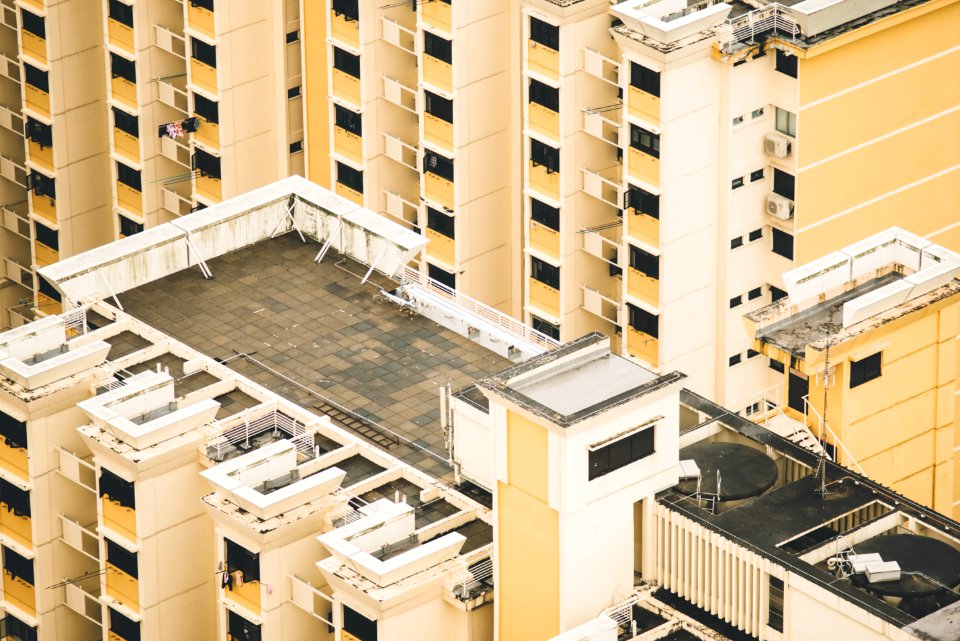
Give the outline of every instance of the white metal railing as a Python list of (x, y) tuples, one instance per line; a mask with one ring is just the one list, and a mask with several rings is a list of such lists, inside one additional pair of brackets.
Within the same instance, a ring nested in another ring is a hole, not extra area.
[(28, 216), (22, 213), (16, 211), (7, 206), (0, 206), (0, 214), (2, 214), (2, 226), (12, 232), (28, 240), (31, 240), (30, 222)]
[(398, 80), (382, 75), (381, 77), (383, 85), (383, 97), (387, 100), (414, 114), (418, 114), (417, 109), (417, 91), (405, 85)]
[(398, 275), (402, 283), (415, 285), (442, 297), (452, 302), (466, 311), (476, 315), (495, 325), (500, 329), (550, 351), (559, 346), (559, 342), (512, 317), (496, 310), (438, 282), (409, 266), (403, 266)]
[(384, 152), (386, 156), (416, 171), (420, 170), (417, 165), (418, 148), (402, 140), (398, 137), (387, 133), (383, 133), (384, 147)]
[(16, 259), (11, 257), (4, 258), (5, 271), (4, 275), (9, 279), (29, 289), (33, 289), (33, 270), (28, 266), (21, 263)]
[(619, 86), (619, 64), (618, 62), (603, 55), (597, 51), (588, 47), (583, 47), (583, 70), (589, 74), (601, 79), (614, 86)]
[(188, 96), (185, 91), (164, 80), (157, 80), (158, 94), (158, 99), (165, 104), (180, 111), (184, 114), (188, 114)]
[(74, 330), (80, 333), (86, 333), (86, 307), (76, 307), (61, 314), (61, 317), (67, 330)]
[(91, 384), (92, 389), (97, 390), (102, 390), (103, 393), (109, 392), (124, 386), (126, 384), (124, 380), (119, 379), (114, 376), (110, 376), (102, 379), (96, 380)]
[(383, 40), (411, 54), (416, 54), (416, 32), (385, 16), (381, 16), (381, 33)]
[(163, 50), (186, 61), (186, 53), (185, 40), (183, 36), (176, 33), (168, 28), (158, 24), (154, 24), (154, 38), (156, 46)]
[(97, 533), (81, 525), (76, 521), (60, 513), (59, 517), (61, 524), (62, 532), (60, 539), (66, 544), (94, 561), (99, 561), (100, 556), (99, 549), (99, 537)]
[(583, 108), (583, 131), (599, 139), (609, 143), (615, 146), (619, 146), (619, 134), (622, 123), (607, 117), (606, 113), (617, 114), (621, 108), (608, 108), (604, 109), (588, 108)]
[(619, 207), (620, 203), (620, 184), (603, 176), (600, 172), (597, 172), (585, 167), (581, 168), (583, 182), (582, 185), (582, 190), (586, 193), (614, 207)]
[(334, 606), (334, 599), (314, 587), (307, 581), (302, 579), (292, 573), (288, 575), (291, 583), (291, 594), (290, 601), (304, 611), (332, 627), (337, 627), (337, 610)]
[(80, 615), (97, 625), (101, 625), (101, 605), (98, 597), (88, 592), (75, 583), (68, 583), (64, 585), (65, 593), (65, 597), (64, 601), (65, 605)]
[(0, 105), (0, 127), (6, 128), (22, 137), (24, 134), (24, 119), (22, 115), (19, 111), (15, 111), (5, 106)]
[(97, 489), (96, 484), (96, 470), (95, 466), (66, 449), (61, 446), (57, 446), (59, 461), (57, 472), (63, 476), (90, 491), (96, 493)]
[(204, 453), (211, 452), (216, 452), (216, 458), (221, 458), (224, 449), (242, 443), (249, 445), (252, 438), (272, 430), (278, 438), (281, 430), (297, 442), (297, 449), (303, 453), (312, 456), (313, 452), (312, 439), (308, 449), (300, 437), (309, 436), (305, 434), (306, 424), (274, 408), (261, 415), (255, 417), (251, 415), (261, 413), (264, 409), (255, 407), (231, 418), (224, 424), (219, 424), (217, 433), (204, 443)]
[(3, 54), (0, 54), (0, 74), (15, 82), (20, 83), (21, 81), (21, 72), (19, 62)]
[(168, 211), (178, 216), (182, 216), (190, 213), (194, 205), (191, 199), (186, 198), (167, 186), (161, 187), (162, 199), (162, 206)]
[(786, 34), (791, 37), (796, 37), (800, 30), (789, 8), (777, 3), (773, 3), (747, 13), (727, 21), (717, 28), (719, 43), (722, 48), (734, 42), (753, 41), (758, 35), (770, 32)]
[(0, 176), (7, 179), (24, 188), (27, 186), (26, 179), (26, 170), (24, 166), (5, 156), (0, 156)]

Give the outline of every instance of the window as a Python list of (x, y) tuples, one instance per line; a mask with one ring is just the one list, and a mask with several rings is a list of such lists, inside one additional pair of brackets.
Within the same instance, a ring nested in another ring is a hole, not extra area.
[(767, 625), (777, 631), (782, 632), (783, 628), (784, 581), (768, 575), (768, 602)]
[(792, 137), (796, 137), (797, 119), (796, 114), (777, 107), (776, 110), (776, 130)]
[(763, 116), (765, 111), (763, 107), (756, 109), (751, 112), (751, 118), (754, 119), (758, 118)]
[(137, 554), (127, 550), (109, 539), (105, 539), (106, 543), (107, 562), (126, 574), (134, 578), (138, 578), (138, 573)]
[(738, 295), (738, 296), (731, 298), (729, 302), (729, 307), (732, 309), (737, 307), (742, 304), (742, 296)]
[(754, 300), (762, 296), (762, 287), (758, 287), (753, 289), (749, 290), (748, 295), (748, 300)]
[(765, 175), (764, 169), (760, 169), (751, 172), (750, 177), (750, 181), (753, 182), (759, 181), (764, 179)]
[(334, 68), (339, 70), (355, 78), (360, 78), (360, 57), (334, 46)]
[(121, 78), (126, 80), (131, 83), (136, 83), (136, 66), (135, 62), (111, 52), (110, 56), (111, 60), (111, 70), (112, 78)]
[(292, 99), (301, 96), (301, 86), (297, 85), (288, 89), (287, 94), (288, 99)]
[(630, 84), (647, 93), (659, 97), (660, 95), (660, 73), (631, 61), (631, 71)]
[(106, 469), (102, 467), (99, 478), (99, 496), (118, 503), (122, 506), (131, 509), (136, 509), (135, 492), (135, 487), (133, 483), (125, 480)]
[(742, 236), (734, 237), (730, 242), (730, 246), (731, 250), (741, 247), (744, 244)]
[(3, 625), (4, 638), (14, 641), (37, 641), (37, 629), (32, 627), (18, 619), (8, 612), (4, 614)]
[(749, 233), (748, 239), (752, 242), (761, 239), (763, 235), (763, 229), (757, 229)]
[(619, 439), (609, 444), (588, 451), (588, 480), (593, 480), (651, 455), (655, 452), (655, 426), (650, 426)]
[(57, 302), (62, 302), (62, 295), (52, 284), (43, 277), (39, 275), (38, 282), (38, 288), (39, 292)]
[(427, 207), (427, 227), (435, 231), (448, 238), (455, 239), (455, 219), (451, 216), (445, 214), (431, 207)]
[(560, 330), (559, 325), (554, 324), (535, 316), (531, 316), (531, 323), (534, 330), (539, 332), (556, 340), (560, 341)]
[(333, 0), (332, 5), (332, 9), (335, 15), (344, 17), (348, 21), (359, 21), (359, 5), (358, 0)]
[(530, 17), (530, 40), (559, 52), (559, 27), (550, 24), (533, 17)]
[(22, 556), (5, 546), (2, 546), (4, 570), (7, 573), (11, 574), (14, 578), (18, 578), (34, 586), (34, 570), (32, 561)]
[(431, 92), (425, 90), (425, 108), (426, 112), (448, 123), (453, 123), (453, 101), (442, 97)]
[(452, 42), (434, 34), (428, 31), (424, 31), (424, 53), (434, 58), (447, 63), (452, 63)]
[(735, 126), (742, 124), (744, 121), (744, 117), (742, 116), (737, 116), (732, 119), (732, 124)]
[(209, 11), (214, 12), (214, 0), (190, 0), (191, 7), (192, 6), (206, 9)]
[(337, 162), (337, 182), (359, 193), (363, 194), (363, 172), (355, 169), (341, 162)]
[(531, 160), (534, 166), (545, 166), (548, 174), (558, 172), (560, 160), (560, 150), (556, 149), (537, 140), (531, 139)]
[(426, 151), (423, 160), (423, 168), (424, 172), (432, 173), (445, 179), (452, 182), (454, 181), (454, 161), (432, 151)]
[(115, 128), (116, 128), (136, 138), (139, 138), (139, 126), (138, 117), (130, 114), (116, 107), (112, 107)]
[(25, 421), (20, 421), (9, 415), (0, 411), (0, 434), (8, 446), (15, 449), (27, 449), (27, 427)]
[(295, 141), (289, 145), (289, 153), (292, 154), (298, 153), (303, 151), (303, 140), (299, 141)]
[(43, 17), (21, 8), (21, 21), (23, 30), (33, 34), (44, 40), (45, 38), (45, 21)]
[(225, 563), (227, 572), (232, 573), (238, 571), (242, 573), (244, 582), (259, 581), (260, 575), (259, 554), (252, 552), (228, 539), (224, 539), (225, 545)]
[(729, 357), (728, 362), (729, 366), (732, 367), (737, 365), (741, 363), (742, 359), (741, 354), (737, 354)]
[(770, 357), (768, 364), (769, 368), (774, 370), (782, 374), (785, 370), (784, 364)]
[(108, 608), (109, 612), (109, 630), (117, 636), (126, 641), (140, 641), (141, 637), (139, 623), (123, 615), (112, 608)]
[(119, 0), (109, 0), (109, 17), (115, 21), (132, 28), (133, 26), (133, 6), (124, 3)]
[(42, 149), (54, 146), (53, 145), (52, 130), (52, 126), (41, 122), (33, 118), (28, 116), (26, 121), (25, 132), (26, 137), (39, 145)]
[(299, 41), (299, 30), (287, 33), (285, 37), (285, 41), (288, 45)]
[(795, 200), (795, 176), (775, 168), (774, 171), (774, 192), (791, 200)]
[(852, 389), (881, 376), (882, 352), (879, 352), (857, 361), (850, 360), (850, 388)]
[(428, 276), (433, 280), (447, 287), (452, 290), (456, 290), (456, 275), (447, 271), (444, 269), (428, 263)]
[(201, 177), (210, 177), (219, 180), (221, 177), (221, 163), (220, 158), (206, 152), (201, 149), (196, 149), (193, 158), (194, 169), (198, 171)]
[(560, 230), (560, 212), (559, 208), (552, 207), (542, 202), (535, 199), (531, 199), (531, 219), (536, 222), (556, 231)]
[(559, 289), (560, 283), (560, 268), (552, 265), (535, 257), (531, 257), (531, 277), (536, 280), (554, 289)]
[(775, 65), (776, 70), (784, 74), (794, 78), (798, 78), (798, 59), (796, 56), (790, 55), (782, 51), (778, 50), (776, 52)]
[(26, 83), (44, 92), (49, 93), (49, 80), (48, 73), (37, 68), (23, 61), (24, 77)]
[(28, 189), (32, 190), (36, 196), (47, 197), (52, 200), (56, 200), (56, 188), (55, 179), (38, 172), (31, 172), (28, 176)]
[(55, 250), (59, 250), (58, 231), (50, 228), (45, 225), (38, 222), (34, 221), (35, 235), (37, 241), (50, 248)]
[(191, 57), (194, 59), (211, 67), (216, 68), (216, 47), (205, 42), (195, 37), (191, 37)]
[(377, 641), (377, 621), (368, 619), (354, 610), (345, 605), (343, 607), (343, 630), (351, 636), (359, 641)]
[(660, 152), (660, 136), (635, 125), (631, 124), (630, 129), (630, 145), (654, 157), (659, 158)]
[(771, 285), (769, 286), (771, 297), (772, 302), (775, 302), (787, 296), (787, 292)]
[(194, 114), (202, 118), (209, 123), (219, 123), (218, 108), (218, 103), (195, 93), (194, 96)]
[(635, 306), (628, 303), (629, 321), (630, 327), (640, 332), (642, 332), (654, 338), (658, 338), (659, 333), (658, 329), (659, 321), (658, 317), (641, 308)]
[(773, 252), (788, 259), (793, 260), (794, 251), (793, 242), (793, 236), (774, 227), (772, 233), (773, 240), (772, 249)]
[(27, 516), (31, 516), (30, 500), (30, 493), (15, 486), (4, 479), (0, 479), (0, 500), (4, 505), (6, 510), (19, 517)]
[(657, 219), (659, 219), (659, 197), (640, 188), (631, 185), (625, 195), (624, 209), (634, 209), (637, 214), (642, 213)]
[(134, 221), (122, 215), (118, 215), (120, 234), (124, 237), (128, 237), (136, 234), (142, 232), (144, 228), (143, 224)]
[(531, 79), (529, 87), (529, 102), (541, 105), (554, 112), (559, 112), (559, 89), (550, 86), (535, 79)]
[(630, 267), (654, 279), (659, 279), (659, 256), (648, 253), (639, 248), (629, 245), (629, 257)]
[(122, 163), (118, 162), (116, 163), (117, 171), (117, 180), (122, 183), (137, 191), (142, 191), (141, 176), (140, 171), (134, 169)]
[(751, 349), (747, 349), (747, 358), (750, 359), (755, 358), (753, 357), (759, 356), (760, 353), (755, 350)]
[(234, 641), (261, 641), (261, 627), (249, 621), (232, 611), (228, 611), (228, 637)]
[(744, 181), (743, 177), (737, 177), (731, 181), (731, 185), (732, 189), (736, 189), (741, 187), (744, 185)]

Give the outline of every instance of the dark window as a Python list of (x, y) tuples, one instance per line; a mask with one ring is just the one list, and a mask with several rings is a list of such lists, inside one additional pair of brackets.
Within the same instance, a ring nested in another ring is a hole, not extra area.
[(28, 176), (28, 189), (32, 190), (35, 195), (48, 197), (52, 200), (56, 200), (56, 186), (55, 179), (47, 176), (39, 172), (31, 172)]
[(448, 63), (452, 63), (452, 42), (436, 35), (428, 31), (424, 31), (424, 53), (437, 59)]
[(41, 275), (38, 280), (38, 289), (40, 293), (58, 302), (62, 302), (62, 296), (60, 292)]
[(426, 151), (423, 158), (423, 171), (434, 174), (452, 182), (454, 181), (454, 161), (432, 151)]
[(655, 428), (651, 426), (598, 448), (588, 451), (588, 480), (593, 480), (651, 455), (655, 452)]
[(749, 233), (749, 241), (755, 241), (760, 239), (763, 235), (762, 229), (757, 229)]
[(37, 241), (50, 248), (55, 250), (59, 250), (58, 231), (50, 228), (45, 225), (38, 222), (34, 221), (35, 235)]
[(211, 123), (219, 123), (218, 107), (218, 103), (195, 93), (194, 96), (194, 114)]
[(731, 250), (741, 247), (744, 244), (742, 236), (734, 237), (730, 242), (730, 246)]
[(106, 541), (107, 562), (111, 564), (121, 571), (134, 578), (138, 578), (138, 570), (137, 557), (136, 553), (130, 552), (109, 539), (105, 539)]
[(111, 52), (111, 73), (113, 78), (122, 78), (132, 83), (136, 84), (136, 63), (123, 57)]
[(780, 108), (776, 108), (775, 127), (778, 131), (792, 137), (796, 137), (797, 122), (797, 118), (796, 114)]
[(856, 361), (850, 360), (850, 388), (854, 388), (876, 378), (881, 377), (882, 352), (878, 352), (863, 359)]
[(25, 62), (23, 63), (24, 73), (24, 78), (26, 83), (44, 92), (49, 92), (49, 78), (48, 73), (33, 66)]
[(214, 11), (214, 0), (190, 0), (191, 6), (200, 7), (212, 12)]
[(741, 354), (737, 354), (729, 357), (728, 362), (729, 366), (732, 367), (741, 363), (742, 358)]
[(794, 249), (793, 236), (776, 228), (772, 228), (772, 235), (773, 240), (772, 245), (772, 251), (777, 254), (793, 261)]
[(428, 263), (428, 277), (452, 290), (456, 290), (456, 275), (440, 267)]
[(427, 207), (427, 227), (451, 239), (455, 239), (455, 219), (451, 216), (445, 214), (431, 207)]
[(657, 339), (659, 334), (658, 323), (658, 317), (641, 308), (628, 304), (629, 318), (629, 323), (632, 328), (649, 335)]
[(732, 309), (742, 304), (742, 296), (738, 296), (731, 298), (729, 302), (729, 307)]
[(43, 17), (21, 8), (21, 18), (23, 30), (33, 34), (44, 40), (45, 38), (45, 21)]
[(133, 6), (124, 3), (119, 0), (109, 0), (109, 17), (117, 22), (121, 23), (129, 27), (133, 28)]
[(290, 144), (289, 149), (291, 154), (298, 153), (303, 151), (303, 141), (296, 141)]
[(299, 30), (293, 31), (286, 34), (286, 43), (291, 44), (299, 41)]
[(768, 367), (780, 373), (784, 373), (785, 369), (784, 364), (770, 357)]
[(301, 96), (301, 86), (297, 85), (288, 89), (287, 94), (288, 99), (292, 99)]
[[(783, 581), (772, 576), (768, 576), (768, 604), (767, 625), (777, 631), (782, 632), (783, 628), (784, 585)], [(778, 57), (780, 52), (778, 51)]]
[(343, 609), (343, 630), (352, 635), (360, 641), (377, 641), (377, 621), (368, 619), (344, 604)]
[(217, 66), (216, 59), (216, 47), (205, 42), (195, 37), (191, 37), (191, 57), (196, 60), (214, 68)]
[(334, 46), (334, 68), (339, 70), (353, 77), (360, 79), (360, 57)]
[(536, 222), (556, 231), (560, 230), (560, 212), (559, 208), (555, 208), (535, 199), (531, 199), (531, 219)]
[(28, 116), (26, 121), (25, 132), (26, 137), (39, 145), (41, 149), (53, 146), (52, 126), (44, 123)]
[(529, 101), (541, 105), (554, 112), (559, 112), (559, 89), (546, 84), (531, 78), (529, 88)]
[(23, 449), (27, 448), (27, 425), (25, 421), (20, 421), (9, 415), (0, 411), (0, 436), (2, 436), (8, 446), (17, 449)]
[(9, 641), (37, 641), (37, 630), (16, 618), (8, 612), (4, 614), (4, 618), (0, 623), (0, 635)]
[(552, 265), (535, 257), (531, 257), (531, 275), (533, 279), (545, 284), (554, 289), (559, 289), (560, 285), (560, 268)]
[(659, 158), (660, 154), (660, 136), (635, 125), (631, 124), (630, 129), (630, 145), (654, 157)]
[(232, 611), (228, 611), (228, 636), (234, 641), (261, 641), (261, 627), (249, 621)]
[(30, 493), (17, 487), (3, 479), (0, 479), (0, 500), (8, 511), (19, 517), (27, 517), (31, 516), (30, 500)]
[(141, 637), (140, 632), (140, 625), (135, 621), (126, 617), (112, 608), (108, 608), (109, 612), (109, 630), (126, 641), (140, 641)]
[(787, 54), (779, 50), (776, 51), (775, 66), (776, 70), (789, 76), (794, 78), (798, 78), (798, 58), (795, 56)]
[(772, 302), (775, 302), (787, 296), (787, 292), (773, 286), (769, 286), (771, 297)]
[(425, 90), (425, 109), (427, 113), (436, 117), (449, 123), (453, 123), (453, 101), (442, 97), (431, 92)]
[(224, 539), (225, 545), (225, 560), (226, 568), (229, 573), (239, 571), (242, 573), (244, 582), (256, 581), (260, 581), (260, 575), (259, 554), (252, 552), (228, 539)]
[(764, 169), (759, 169), (751, 172), (750, 177), (750, 181), (753, 182), (759, 181), (764, 179)]
[(531, 316), (531, 323), (534, 330), (539, 332), (556, 340), (560, 341), (560, 329), (559, 325), (554, 324), (535, 316)]
[(131, 115), (124, 111), (116, 107), (112, 107), (114, 122), (114, 126), (124, 132), (136, 138), (139, 138), (139, 120), (137, 116)]
[(332, 4), (332, 8), (335, 15), (342, 16), (349, 21), (359, 21), (359, 5), (358, 0), (333, 0)]
[(120, 234), (125, 237), (134, 235), (143, 231), (144, 227), (142, 223), (138, 223), (122, 215), (118, 215)]
[(747, 349), (747, 359), (751, 359), (759, 355), (760, 353), (755, 350), (751, 349)]
[(795, 200), (795, 176), (775, 168), (774, 171), (774, 192), (791, 200)]
[(559, 52), (559, 27), (550, 24), (533, 17), (530, 17), (530, 39), (537, 43), (545, 46)]
[(736, 189), (741, 187), (744, 185), (744, 181), (743, 177), (740, 177), (736, 178), (731, 181), (731, 185), (732, 189)]
[(4, 571), (11, 574), (15, 578), (19, 578), (28, 583), (34, 586), (34, 573), (33, 562), (10, 549), (2, 545), (3, 555)]
[(796, 374), (791, 370), (788, 377), (788, 407), (804, 414), (807, 412), (806, 405), (806, 400), (809, 393), (809, 379), (805, 376)]
[(560, 167), (560, 150), (556, 149), (537, 140), (531, 139), (531, 160), (534, 166), (542, 165), (546, 167), (548, 173), (558, 172)]
[(631, 61), (631, 75), (630, 84), (640, 89), (645, 92), (655, 96), (660, 96), (660, 73)]
[(359, 193), (363, 194), (363, 172), (355, 169), (341, 162), (337, 162), (337, 182)]
[(659, 220), (659, 196), (648, 192), (640, 188), (631, 185), (625, 195), (624, 209), (634, 209), (636, 213), (643, 213)]
[(659, 256), (648, 253), (641, 249), (630, 245), (629, 248), (629, 256), (630, 266), (649, 277), (659, 279)]
[(198, 171), (200, 176), (221, 179), (221, 162), (220, 158), (206, 152), (201, 149), (196, 149), (193, 158), (194, 169)]
[(135, 494), (135, 488), (134, 484), (123, 479), (105, 468), (101, 468), (99, 479), (99, 496), (118, 503), (125, 508), (136, 509)]
[(754, 300), (762, 296), (762, 290), (761, 286), (756, 288), (752, 289), (748, 292), (748, 300)]
[(348, 131), (362, 136), (362, 118), (361, 114), (356, 113), (340, 105), (335, 105), (335, 124), (340, 127)]
[(137, 191), (142, 191), (141, 174), (139, 170), (136, 170), (122, 163), (117, 162), (117, 180), (122, 183)]

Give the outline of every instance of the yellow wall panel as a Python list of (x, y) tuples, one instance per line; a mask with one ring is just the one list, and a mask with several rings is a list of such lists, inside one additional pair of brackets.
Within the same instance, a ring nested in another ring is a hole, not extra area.
[(521, 489), (544, 503), (548, 502), (548, 432), (545, 428), (511, 412), (508, 416), (507, 427), (508, 457), (508, 478), (510, 485)]
[(327, 3), (307, 3), (301, 3), (302, 18), (303, 76), (303, 85), (306, 125), (305, 138), (307, 176), (310, 180), (326, 188), (331, 188), (330, 139), (327, 69)]

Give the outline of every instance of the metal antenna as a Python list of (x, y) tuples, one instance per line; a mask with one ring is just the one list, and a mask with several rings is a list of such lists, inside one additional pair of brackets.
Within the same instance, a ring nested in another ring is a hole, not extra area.
[(824, 441), (823, 434), (827, 419), (827, 408), (828, 393), (830, 385), (829, 362), (829, 344), (828, 342), (825, 353), (824, 372), (823, 409), (820, 421), (820, 439), (821, 443), (819, 464), (818, 469), (820, 480), (820, 485), (817, 492), (821, 498), (827, 495), (826, 480), (826, 445)]

